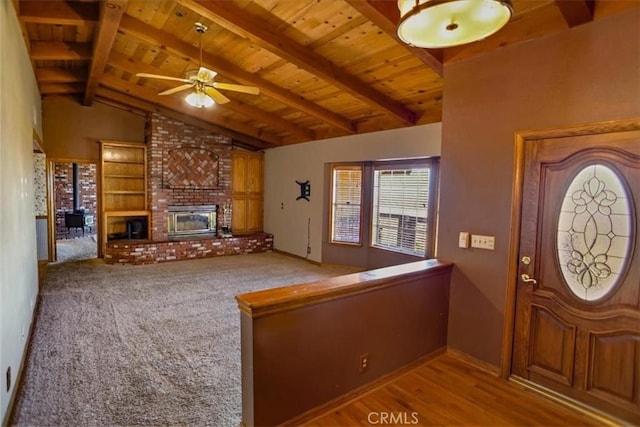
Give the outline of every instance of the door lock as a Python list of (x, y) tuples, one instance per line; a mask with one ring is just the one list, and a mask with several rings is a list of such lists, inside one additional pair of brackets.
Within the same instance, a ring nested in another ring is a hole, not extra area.
[(521, 262), (525, 265), (529, 265), (531, 263), (531, 259), (530, 257), (525, 255), (521, 258)]

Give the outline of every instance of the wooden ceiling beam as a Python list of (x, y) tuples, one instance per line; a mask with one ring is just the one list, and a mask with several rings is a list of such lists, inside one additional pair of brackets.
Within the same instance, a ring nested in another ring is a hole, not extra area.
[(114, 90), (128, 94), (134, 97), (146, 100), (154, 104), (176, 111), (180, 112), (188, 110), (190, 115), (197, 117), (203, 120), (221, 127), (226, 128), (251, 137), (252, 138), (261, 139), (274, 145), (283, 145), (283, 140), (278, 136), (273, 134), (237, 121), (216, 114), (216, 107), (203, 109), (192, 107), (186, 104), (183, 99), (167, 96), (159, 96), (154, 90), (145, 88), (128, 82), (113, 75), (109, 74), (104, 74), (101, 80), (100, 84)]
[(261, 21), (253, 17), (230, 1), (215, 2), (200, 0), (178, 0), (179, 3), (208, 19), (268, 50), (297, 66), (308, 71), (328, 83), (345, 91), (366, 104), (378, 109), (397, 118), (407, 124), (412, 125), (416, 124), (416, 114), (400, 103), (377, 91), (359, 79), (333, 64), (327, 59), (313, 53), (310, 49), (275, 31), (269, 26), (264, 25)]
[[(225, 104), (220, 108), (227, 108), (244, 115), (251, 119), (275, 126), (311, 140), (315, 139), (315, 132), (302, 128), (289, 121), (278, 116), (253, 106), (244, 103), (236, 99), (232, 99), (231, 103)], [(134, 59), (118, 52), (112, 52), (110, 57), (108, 63), (113, 66), (133, 74), (141, 72), (162, 75), (166, 73), (161, 69)]]
[[(203, 52), (203, 65), (214, 70), (227, 77), (240, 83), (259, 87), (262, 94), (269, 96), (284, 104), (301, 111), (326, 123), (352, 133), (356, 133), (356, 127), (354, 123), (336, 114), (298, 96), (274, 84), (236, 66), (222, 57)], [(123, 33), (136, 38), (151, 46), (157, 47), (192, 62), (198, 67), (199, 49), (192, 45), (184, 42), (173, 36), (129, 16), (125, 15), (121, 22), (120, 29)]]
[(592, 21), (594, 16), (594, 0), (556, 0), (555, 2), (569, 28), (584, 24)]
[(399, 20), (399, 11), (397, 7), (397, 2), (389, 1), (353, 0), (345, 0), (348, 4), (372, 22), (389, 36), (396, 40), (400, 44), (411, 53), (441, 77), (443, 73), (442, 52), (438, 50), (418, 48), (408, 45), (401, 40), (397, 34), (397, 23)]
[(40, 83), (79, 83), (87, 81), (87, 71), (85, 68), (75, 69), (51, 68), (37, 68), (35, 71), (37, 81)]
[(245, 145), (251, 146), (255, 149), (261, 149), (273, 147), (274, 145), (260, 139), (254, 138), (248, 136), (195, 117), (139, 99), (115, 90), (100, 86), (96, 91), (96, 101), (106, 103), (124, 109), (136, 111), (143, 111), (149, 113), (156, 112), (191, 125), (227, 136)]
[(100, 79), (103, 73), (116, 36), (120, 21), (127, 7), (128, 0), (105, 0), (100, 2), (100, 18), (96, 35), (95, 34), (93, 45), (93, 53), (86, 86), (83, 103), (86, 106), (90, 106)]
[(21, 21), (30, 23), (45, 24), (78, 25), (97, 22), (99, 17), (99, 4), (96, 2), (70, 1), (51, 1), (24, 0), (20, 2), (20, 12), (19, 17)]
[(90, 60), (92, 56), (92, 48), (90, 43), (76, 43), (54, 42), (33, 41), (31, 44), (31, 56), (32, 60)]

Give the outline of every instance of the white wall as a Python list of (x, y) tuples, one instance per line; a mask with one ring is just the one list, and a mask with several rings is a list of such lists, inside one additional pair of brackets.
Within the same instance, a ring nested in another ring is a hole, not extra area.
[[(266, 150), (265, 157), (265, 185), (264, 226), (265, 232), (274, 234), (274, 249), (306, 257), (308, 219), (311, 219), (310, 241), (311, 251), (309, 259), (320, 262), (322, 258), (322, 218), (326, 208), (323, 204), (324, 176), (324, 164), (334, 162), (363, 161), (440, 155), (441, 123), (428, 125), (343, 137), (292, 145)], [(311, 181), (311, 201), (295, 200), (301, 193), (296, 181)]]
[[(0, 244), (0, 419), (5, 419), (10, 399), (16, 388), (16, 382), (26, 344), (26, 340), (33, 315), (33, 310), (38, 291), (33, 179), (33, 129), (42, 136), (40, 97), (16, 15), (11, 1), (0, 1)], [(7, 392), (6, 373), (9, 366), (12, 374), (11, 388)]]

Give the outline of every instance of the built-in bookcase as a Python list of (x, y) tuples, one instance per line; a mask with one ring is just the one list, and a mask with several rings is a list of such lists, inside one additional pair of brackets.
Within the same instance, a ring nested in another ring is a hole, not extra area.
[(132, 234), (131, 226), (132, 222), (143, 222), (145, 231), (148, 227), (149, 212), (147, 207), (146, 158), (146, 146), (141, 143), (135, 143), (111, 141), (101, 141), (101, 208), (103, 221), (102, 234), (102, 242), (104, 243), (114, 240), (148, 238), (146, 231), (141, 234), (138, 230)]

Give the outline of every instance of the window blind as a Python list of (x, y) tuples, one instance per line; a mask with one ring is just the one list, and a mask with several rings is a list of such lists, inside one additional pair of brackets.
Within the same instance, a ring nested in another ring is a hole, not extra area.
[(334, 166), (332, 178), (332, 204), (331, 227), (331, 238), (332, 242), (357, 244), (361, 243), (361, 234), (360, 229), (362, 201), (362, 167), (358, 166)]
[(430, 205), (430, 191), (432, 170), (429, 165), (415, 166), (400, 168), (388, 168), (383, 165), (374, 166), (374, 179), (372, 217), (372, 245), (376, 247), (419, 256), (425, 256), (427, 252), (427, 244), (430, 240), (428, 229)]

